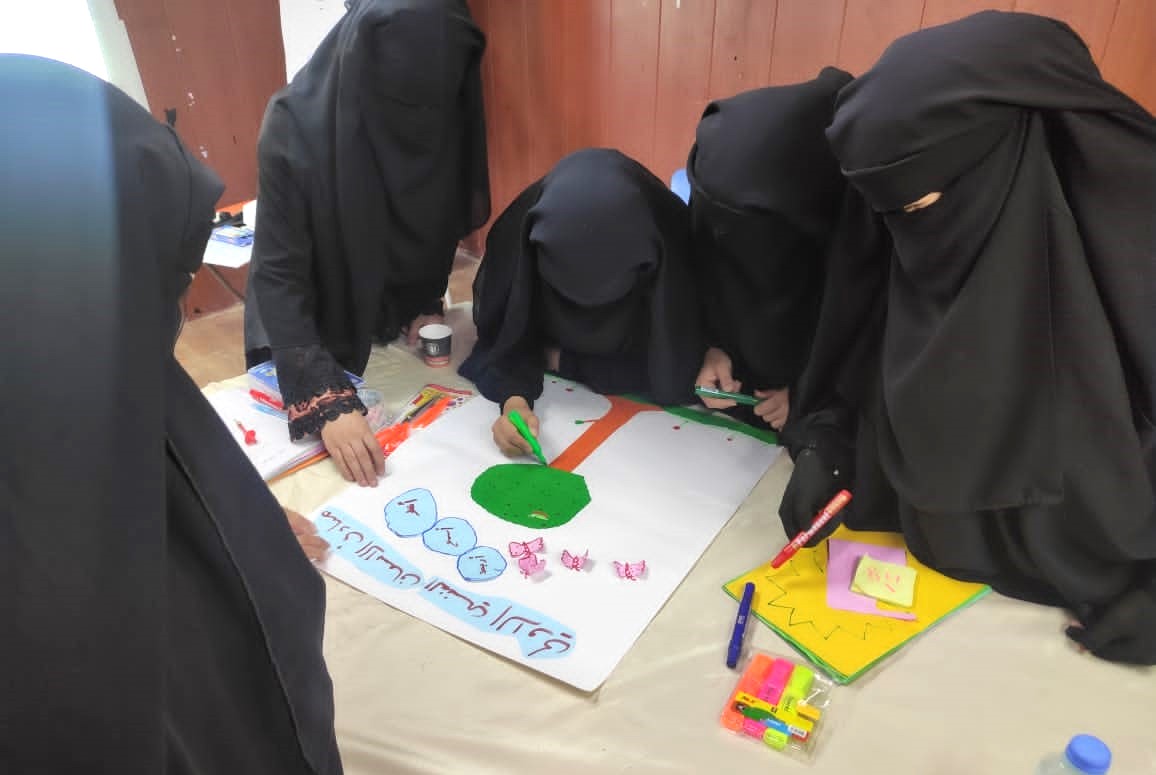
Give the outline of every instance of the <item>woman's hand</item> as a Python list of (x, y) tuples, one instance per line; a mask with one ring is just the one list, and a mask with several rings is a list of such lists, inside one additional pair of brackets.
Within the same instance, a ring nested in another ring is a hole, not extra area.
[(503, 415), (492, 425), (492, 432), (495, 443), (502, 453), (510, 457), (533, 454), (532, 448), (527, 440), (522, 437), (509, 418), (509, 414), (513, 411), (517, 411), (529, 428), (533, 436), (537, 438), (539, 431), (539, 421), (530, 408), (528, 402), (522, 396), (513, 396), (506, 401), (503, 407)]
[[(711, 346), (706, 352), (701, 369), (696, 380), (696, 386), (715, 388), (727, 392), (737, 392), (741, 390), (742, 383), (732, 377), (732, 361), (728, 354), (720, 349)], [(713, 409), (726, 409), (736, 405), (735, 400), (714, 398), (700, 397), (704, 405)]]
[(365, 417), (356, 411), (340, 415), (337, 419), (326, 422), (320, 431), (324, 445), (346, 481), (355, 482), (364, 487), (376, 487), (378, 478), (384, 475), (384, 455)]
[(418, 343), (420, 329), (426, 325), (431, 324), (445, 324), (445, 317), (441, 314), (418, 314), (403, 330), (407, 338), (408, 345), (412, 347)]
[(754, 413), (762, 419), (776, 431), (780, 430), (788, 417), (789, 409), (789, 389), (785, 388), (778, 390), (754, 390), (754, 396), (763, 400), (754, 407)]
[(297, 538), (299, 543), (307, 558), (314, 562), (319, 562), (324, 560), (328, 554), (329, 548), (329, 543), (317, 535), (317, 528), (313, 523), (300, 514), (287, 508), (283, 508), (292, 531)]

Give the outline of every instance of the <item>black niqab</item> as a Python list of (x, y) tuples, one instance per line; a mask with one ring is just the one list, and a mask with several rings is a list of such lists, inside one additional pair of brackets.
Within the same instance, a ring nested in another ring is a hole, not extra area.
[(692, 190), (690, 205), (705, 323), (710, 344), (724, 350), (732, 359), (735, 377), (752, 390), (791, 387), (806, 363), (819, 310), (825, 256), (838, 218), (845, 182), (823, 132), (832, 119), (837, 92), (851, 80), (849, 73), (826, 67), (816, 79), (801, 84), (757, 89), (711, 103), (704, 111), (686, 167)]
[[(506, 209), (492, 227), (474, 288), (474, 313), (479, 343), (460, 369), (490, 399), (502, 403), (515, 394), (532, 401), (541, 394), (545, 347), (556, 346), (563, 351), (563, 374), (577, 378), (599, 392), (644, 392), (663, 404), (693, 400), (693, 384), (703, 353), (696, 297), (690, 263), (690, 241), (686, 205), (645, 168), (615, 150), (586, 148), (562, 159), (545, 177), (530, 186)], [(576, 364), (573, 374), (568, 373), (567, 362)]]
[(271, 347), (285, 399), (293, 404), (345, 383), (340, 368), (362, 374), (375, 336), (392, 337), (417, 314), (439, 311), (458, 241), (489, 218), (489, 191), (480, 67), (485, 41), (463, 0), (355, 0), (291, 83), (270, 100), (259, 140), (260, 176), (257, 223), (246, 313), (246, 349), (250, 362), (262, 360)]
[(0, 405), (0, 432), (12, 448), (0, 458), (0, 621), (0, 760), (9, 772), (205, 773), (341, 773), (333, 731), (332, 688), (321, 656), (324, 584), (305, 558), (275, 500), (203, 397), (172, 356), (179, 298), (201, 261), (221, 183), (162, 125), (123, 93), (72, 67), (33, 57), (0, 55), (0, 101), (18, 106), (0, 126), (0, 324)]
[[(1156, 555), (1156, 466), (1152, 409), (1156, 386), (1156, 121), (1140, 106), (1102, 80), (1084, 44), (1066, 25), (1040, 16), (988, 12), (901, 38), (889, 47), (875, 67), (843, 91), (828, 137), (848, 177), (882, 219), (891, 246), (875, 254), (876, 276), (886, 278), (885, 321), (876, 326), (824, 305), (828, 336), (818, 336), (814, 350), (829, 367), (852, 343), (878, 336), (877, 367), (861, 374), (856, 489), (868, 493), (852, 516), (870, 521), (895, 515), (911, 549), (925, 563), (958, 577), (983, 581), (1010, 595), (1073, 608), (1095, 634), (1098, 622), (1113, 622), (1113, 640), (1096, 635), (1098, 654), (1127, 661), (1156, 661), (1156, 586), (1152, 576)], [(797, 440), (834, 401), (815, 401), (816, 379), (792, 421)], [(902, 207), (936, 190), (943, 196), (928, 208), (905, 214)]]

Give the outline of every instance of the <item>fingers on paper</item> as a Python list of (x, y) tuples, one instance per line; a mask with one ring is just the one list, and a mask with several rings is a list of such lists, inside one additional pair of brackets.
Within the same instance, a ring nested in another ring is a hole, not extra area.
[(299, 513), (284, 507), (284, 512), (291, 529), (306, 556), (313, 561), (322, 561), (326, 556), (329, 549), (329, 543), (318, 535), (316, 525)]
[(315, 535), (317, 531), (316, 525), (299, 513), (287, 508), (283, 508), (293, 533), (298, 536), (311, 535)]
[(343, 450), (334, 448), (330, 450), (330, 457), (337, 467), (343, 479), (349, 482), (355, 482), (356, 479), (352, 470), (349, 465)]
[(325, 559), (329, 550), (329, 543), (320, 537), (315, 535), (298, 535), (298, 541), (306, 557), (312, 561), (321, 561)]
[[(346, 449), (347, 462), (358, 484), (364, 487), (373, 487), (377, 486), (378, 472), (376, 466), (374, 451), (370, 447), (365, 438), (354, 440)], [(375, 456), (380, 458), (380, 450)]]

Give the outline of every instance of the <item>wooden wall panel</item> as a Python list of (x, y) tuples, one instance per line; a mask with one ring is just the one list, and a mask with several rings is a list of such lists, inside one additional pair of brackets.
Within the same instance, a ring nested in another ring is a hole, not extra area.
[[(1085, 39), (1107, 77), (1152, 110), (1156, 104), (1156, 0), (470, 0), (481, 25), (489, 35), (487, 97), (495, 212), (557, 160), (552, 158), (589, 145), (615, 146), (645, 164), (663, 181), (684, 164), (703, 105), (746, 89), (813, 78), (824, 65), (835, 64), (857, 75), (869, 67), (894, 37), (986, 9), (1018, 10), (1055, 16), (1069, 22)], [(515, 72), (519, 62), (533, 73)]]
[(610, 42), (610, 68), (611, 90), (603, 96), (606, 106), (602, 144), (618, 148), (628, 155), (645, 163), (651, 161), (655, 134), (654, 115), (656, 100), (661, 5), (659, 0), (612, 0), (612, 20)]
[(834, 63), (837, 59), (845, 11), (846, 0), (779, 0), (773, 42), (772, 58), (769, 82), (774, 85), (796, 83), (813, 79), (824, 66)]
[(278, 0), (222, 0), (212, 5), (184, 0), (116, 0), (117, 13), (125, 23), (152, 112), (157, 119), (165, 121), (166, 111), (176, 110), (176, 130), (187, 146), (208, 162), (227, 184), (221, 202), (236, 202), (254, 197), (256, 190), (256, 138), (266, 102), (284, 83), (284, 52), (280, 33)]
[(264, 34), (272, 19), (278, 33), (280, 29), (279, 0), (242, 0), (225, 6), (229, 21), (230, 35), (239, 70), (231, 74), (241, 99), (232, 129), (240, 146), (255, 149), (259, 131), (269, 99), (286, 84), (284, 63), (285, 57), (281, 34)]
[[(178, 0), (166, 0), (165, 5), (173, 34), (179, 68), (183, 78), (185, 91), (177, 105), (177, 132), (181, 133), (183, 120), (194, 116), (203, 135), (192, 149), (223, 177), (228, 176), (222, 201), (234, 203), (255, 196), (256, 166), (256, 133), (248, 134), (246, 145), (239, 144), (236, 130), (250, 113), (239, 85), (243, 76), (238, 76), (239, 61), (233, 41), (227, 13), (209, 14), (192, 4)], [(206, 46), (212, 53), (206, 56)]]
[(567, 0), (532, 0), (526, 2), (523, 29), (526, 62), (528, 111), (525, 118), (528, 135), (529, 164), (527, 174), (532, 178), (539, 177), (549, 170), (557, 160), (567, 153), (565, 101), (567, 90), (558, 87), (563, 83), (565, 58), (569, 40), (564, 24), (563, 7)]
[(655, 134), (651, 165), (663, 180), (669, 181), (671, 173), (685, 164), (689, 148), (693, 142), (695, 129), (708, 98), (712, 58), (712, 47), (699, 44), (704, 39), (714, 40), (715, 0), (663, 0), (660, 27), (660, 41), (654, 122)]
[[(1012, 10), (1015, 0), (1003, 0), (996, 2), (989, 0), (926, 0), (921, 24), (921, 28), (931, 27), (953, 21), (983, 10)], [(1105, 0), (1090, 0), (1090, 2), (1100, 2)]]
[[(1094, 58), (1098, 61), (1104, 56), (1117, 8), (1117, 0), (1015, 0), (1014, 10), (1048, 16), (1065, 21), (1085, 40)], [(1149, 30), (1149, 39), (1156, 38), (1156, 25)]]
[(1105, 78), (1137, 100), (1151, 112), (1156, 113), (1156, 0), (1120, 0), (1101, 66)]
[(584, 3), (571, 0), (555, 0), (557, 12), (562, 16), (565, 36), (562, 52), (563, 72), (561, 83), (552, 85), (564, 95), (565, 144), (567, 152), (601, 144), (604, 136), (605, 103), (602, 97), (613, 88), (610, 70), (611, 0), (590, 0)]
[(493, 207), (495, 215), (510, 202), (517, 193), (514, 189), (523, 187), (534, 178), (531, 169), (531, 115), (537, 121), (538, 112), (530, 94), (525, 25), (525, 0), (490, 0), (485, 15), (488, 24), (486, 56), (488, 61), (489, 79), (486, 102)]
[(924, 5), (924, 0), (848, 0), (844, 20), (837, 66), (856, 76), (870, 68), (877, 60), (887, 46), (896, 38), (919, 29)]
[(708, 92), (712, 99), (724, 97), (768, 84), (777, 8), (777, 0), (717, 0), (711, 53), (710, 76)]
[[(256, 144), (261, 120), (269, 98), (285, 84), (285, 62), (278, 0), (219, 0), (215, 3), (185, 0), (115, 0), (118, 15), (125, 25), (153, 116), (164, 122), (169, 111), (175, 111), (175, 128), (185, 145), (212, 167), (226, 184), (220, 203), (237, 203), (255, 197), (257, 177)], [(245, 270), (201, 270), (195, 275), (186, 300), (189, 318), (233, 306), (245, 287)]]

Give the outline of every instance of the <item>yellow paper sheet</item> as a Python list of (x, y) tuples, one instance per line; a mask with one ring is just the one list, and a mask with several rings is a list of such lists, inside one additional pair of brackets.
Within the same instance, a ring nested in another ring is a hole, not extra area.
[(859, 560), (851, 586), (852, 591), (900, 606), (910, 608), (913, 604), (917, 572), (913, 567), (880, 561), (865, 555)]
[[(747, 581), (757, 585), (751, 612), (830, 672), (841, 683), (848, 683), (875, 663), (959, 608), (977, 600), (990, 590), (986, 586), (955, 581), (923, 565), (908, 553), (908, 565), (916, 570), (919, 578), (919, 594), (910, 611), (917, 615), (914, 622), (831, 609), (826, 604), (826, 581), (827, 543), (823, 543), (812, 549), (802, 549), (778, 570), (771, 569), (769, 562), (725, 584), (726, 591), (737, 599)], [(831, 537), (882, 546), (905, 548), (901, 534), (851, 531), (841, 525)]]

